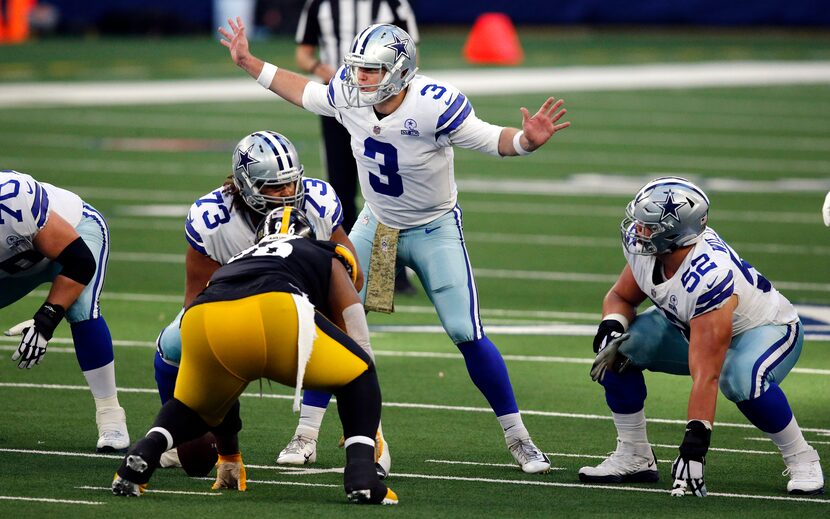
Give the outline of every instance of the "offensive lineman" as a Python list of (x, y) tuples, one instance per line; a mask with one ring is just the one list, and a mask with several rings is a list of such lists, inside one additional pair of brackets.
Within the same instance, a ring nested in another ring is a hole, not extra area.
[(21, 342), (12, 357), (20, 368), (30, 368), (40, 363), (56, 328), (65, 316), (70, 325), (77, 360), (93, 396), (96, 407), (96, 422), (99, 436), (96, 446), (98, 452), (123, 452), (130, 446), (125, 413), (118, 401), (111, 334), (99, 308), (99, 300), (105, 277), (110, 245), (108, 226), (101, 214), (75, 194), (47, 183), (38, 182), (28, 175), (14, 171), (1, 171), (0, 176), (0, 277), (0, 309), (14, 303), (43, 283), (52, 283), (47, 299), (31, 320), (18, 324), (5, 332), (6, 336), (22, 335)]
[[(789, 477), (787, 489), (790, 494), (822, 494), (824, 483), (818, 452), (807, 443), (779, 384), (794, 366), (802, 350), (805, 333), (793, 305), (708, 226), (709, 200), (699, 187), (680, 177), (663, 177), (647, 183), (628, 205), (621, 229), (626, 266), (603, 300), (603, 318), (593, 342), (597, 354), (590, 376), (602, 383), (618, 434), (617, 449), (598, 466), (580, 468), (579, 477), (584, 482), (654, 482), (658, 480), (656, 461), (646, 435), (644, 369), (681, 375), (691, 375), (693, 381), (688, 403), (688, 425), (672, 468), (673, 494), (705, 496), (704, 466), (713, 429), (718, 388), (758, 428), (774, 442), (782, 453)], [(637, 315), (636, 308), (648, 298), (655, 306)]]
[[(541, 473), (550, 470), (550, 459), (535, 446), (521, 418), (507, 370), (500, 352), (484, 333), (479, 313), (478, 295), (463, 237), (461, 208), (457, 205), (452, 146), (459, 146), (498, 156), (528, 155), (544, 144), (555, 132), (568, 128), (570, 122), (558, 123), (565, 113), (561, 100), (548, 99), (533, 117), (522, 107), (523, 129), (496, 126), (477, 119), (467, 98), (450, 84), (416, 74), (416, 48), (410, 35), (396, 26), (381, 24), (369, 26), (356, 36), (342, 66), (327, 86), (260, 60), (250, 53), (244, 26), (239, 18), (229, 21), (231, 32), (220, 27), (221, 43), (229, 49), (232, 60), (265, 87), (294, 104), (322, 116), (334, 117), (350, 131), (353, 154), (358, 164), (359, 180), (366, 204), (350, 234), (361, 262), (367, 269), (368, 289), (360, 291), (366, 308), (391, 311), (391, 284), (380, 279), (393, 278), (394, 272), (408, 266), (415, 271), (437, 311), (445, 330), (464, 356), (470, 377), (489, 403), (501, 424), (510, 453), (526, 473)], [(302, 406), (317, 408), (318, 428), (330, 396), (307, 391)], [(379, 253), (370, 258), (373, 248), (393, 251), (385, 262)], [(313, 455), (314, 443), (309, 443), (309, 456)]]

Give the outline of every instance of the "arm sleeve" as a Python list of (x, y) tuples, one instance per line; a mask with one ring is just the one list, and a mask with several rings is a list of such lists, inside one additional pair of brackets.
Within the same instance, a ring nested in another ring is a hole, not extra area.
[(478, 118), (472, 112), (455, 131), (450, 134), (449, 139), (450, 144), (463, 148), (475, 150), (495, 156), (500, 156), (498, 149), (499, 138), (503, 127), (488, 123)]
[(318, 22), (317, 15), (319, 8), (319, 0), (307, 0), (301, 13), (295, 37), (296, 44), (304, 44), (308, 45), (319, 46), (320, 27)]
[(335, 83), (341, 84), (333, 79), (327, 86), (313, 81), (307, 83), (303, 92), (302, 100), (303, 108), (318, 115), (325, 116), (336, 117), (338, 114), (335, 103), (342, 95), (335, 87)]

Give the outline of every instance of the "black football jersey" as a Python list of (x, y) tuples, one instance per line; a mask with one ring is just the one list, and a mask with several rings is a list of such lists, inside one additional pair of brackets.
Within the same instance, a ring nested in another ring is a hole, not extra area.
[(239, 299), (266, 292), (283, 292), (297, 294), (306, 294), (315, 307), (325, 307), (331, 275), (331, 261), (335, 254), (335, 244), (331, 242), (312, 240), (298, 237), (288, 236), (272, 240), (265, 240), (233, 256), (226, 265), (219, 268), (212, 276), (207, 286), (196, 298), (191, 306), (214, 301), (225, 301)]

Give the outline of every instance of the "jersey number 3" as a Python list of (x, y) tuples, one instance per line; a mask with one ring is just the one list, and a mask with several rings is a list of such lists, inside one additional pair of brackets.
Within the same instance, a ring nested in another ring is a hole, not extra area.
[[(368, 136), (364, 142), (364, 155), (370, 159), (376, 161), (379, 166), (379, 173), (370, 171), (370, 185), (377, 193), (393, 197), (400, 197), (403, 193), (403, 185), (402, 178), (399, 174), (398, 159), (397, 149), (390, 144), (378, 141)], [(382, 164), (378, 159), (378, 155), (383, 155), (383, 160)]]

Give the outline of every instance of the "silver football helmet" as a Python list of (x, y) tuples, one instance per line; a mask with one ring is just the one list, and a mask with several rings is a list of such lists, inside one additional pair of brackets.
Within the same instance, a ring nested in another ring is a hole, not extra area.
[(626, 250), (631, 254), (652, 255), (668, 253), (697, 242), (707, 226), (709, 206), (709, 200), (703, 191), (688, 180), (678, 177), (662, 177), (651, 181), (642, 188), (627, 206), (626, 216), (621, 223), (621, 232), (623, 244)]
[[(288, 205), (300, 207), (304, 198), (303, 177), (303, 168), (294, 145), (284, 136), (276, 132), (264, 130), (250, 134), (238, 143), (233, 154), (233, 180), (242, 198), (249, 207), (261, 214), (266, 214), (273, 208)], [(263, 188), (280, 186), (289, 183), (294, 184), (294, 194), (290, 196), (273, 196), (262, 193)]]
[[(342, 91), (348, 105), (352, 107), (370, 106), (381, 102), (402, 91), (414, 77), (417, 71), (416, 60), (416, 48), (413, 40), (407, 32), (396, 26), (388, 24), (376, 24), (370, 26), (357, 35), (344, 59), (346, 67), (342, 83)], [(377, 84), (358, 85), (358, 72), (360, 68), (379, 69), (384, 73)]]

